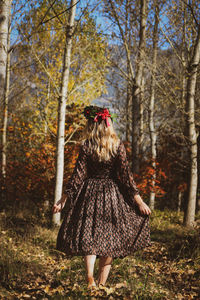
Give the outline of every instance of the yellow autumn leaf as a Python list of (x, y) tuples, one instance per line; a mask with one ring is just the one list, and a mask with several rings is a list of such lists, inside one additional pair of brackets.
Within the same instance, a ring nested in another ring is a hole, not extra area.
[(48, 285), (47, 285), (44, 290), (44, 292), (48, 294), (50, 290), (50, 286)]

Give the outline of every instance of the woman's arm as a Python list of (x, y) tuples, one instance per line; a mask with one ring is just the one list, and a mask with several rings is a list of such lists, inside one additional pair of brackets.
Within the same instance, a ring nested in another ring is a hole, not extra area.
[(64, 189), (64, 194), (67, 195), (67, 201), (72, 201), (76, 198), (77, 192), (78, 194), (80, 190), (84, 182), (84, 181), (87, 177), (87, 158), (86, 149), (85, 145), (81, 145), (79, 152), (78, 158), (77, 158), (75, 166), (73, 172)]
[(121, 141), (119, 148), (119, 152), (117, 162), (117, 172), (119, 176), (121, 184), (125, 194), (127, 194), (129, 199), (132, 201), (134, 201), (137, 205), (139, 209), (142, 214), (149, 215), (151, 212), (150, 208), (145, 203), (142, 199), (139, 193), (139, 191), (135, 182), (133, 178), (133, 175), (130, 169), (129, 164), (127, 159), (126, 150), (123, 143)]
[(126, 150), (124, 145), (123, 142), (120, 142), (118, 153), (116, 161), (116, 171), (117, 179), (119, 179), (119, 182), (120, 186), (125, 194), (127, 195), (130, 200), (130, 201), (134, 201), (134, 197), (135, 195), (139, 195), (139, 191), (133, 177), (132, 171), (131, 173), (130, 169), (129, 164), (127, 159)]
[(79, 191), (84, 181), (87, 176), (87, 156), (85, 152), (85, 148), (82, 144), (79, 151), (79, 154), (72, 174), (67, 184), (64, 188), (64, 193), (60, 200), (53, 206), (53, 213), (55, 213), (60, 212), (63, 208), (65, 204), (66, 200), (71, 202)]

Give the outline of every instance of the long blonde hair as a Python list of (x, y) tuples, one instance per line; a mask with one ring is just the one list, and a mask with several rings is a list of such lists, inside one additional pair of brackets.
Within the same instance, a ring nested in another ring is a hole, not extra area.
[(116, 154), (119, 146), (120, 140), (115, 131), (113, 127), (113, 124), (111, 118), (108, 118), (108, 123), (109, 121), (110, 126), (106, 126), (105, 120), (101, 120), (100, 122), (94, 122), (94, 120), (87, 120), (87, 123), (85, 129), (85, 137), (84, 141), (88, 140), (88, 149), (90, 153), (94, 153), (100, 162), (101, 161), (107, 161)]

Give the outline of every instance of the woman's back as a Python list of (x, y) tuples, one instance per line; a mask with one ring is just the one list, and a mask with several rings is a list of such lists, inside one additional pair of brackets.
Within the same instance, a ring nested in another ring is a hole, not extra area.
[(106, 161), (99, 161), (98, 158), (94, 152), (92, 153), (89, 151), (88, 146), (88, 141), (86, 141), (82, 147), (83, 147), (83, 151), (86, 153), (87, 157), (87, 166), (86, 164), (87, 172), (87, 176), (93, 178), (97, 177), (100, 178), (114, 178), (115, 172), (115, 162), (117, 158), (118, 152), (108, 160)]

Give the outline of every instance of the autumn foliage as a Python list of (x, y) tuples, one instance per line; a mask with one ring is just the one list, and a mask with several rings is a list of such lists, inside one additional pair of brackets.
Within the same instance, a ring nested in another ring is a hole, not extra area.
[[(153, 166), (153, 161), (150, 159), (146, 158), (145, 160), (141, 159), (142, 162), (139, 174), (135, 174), (134, 171), (134, 178), (136, 182), (141, 194), (148, 203), (148, 199), (151, 191), (155, 193), (157, 198), (161, 198), (165, 196), (166, 192), (164, 188), (163, 182), (167, 180), (167, 176), (163, 168), (160, 163), (156, 161), (155, 164), (155, 169)], [(126, 148), (128, 159), (130, 162), (131, 160), (131, 148), (129, 143), (125, 141), (124, 143)], [(152, 184), (152, 180), (154, 179), (155, 184), (153, 186)]]
[[(53, 202), (54, 189), (55, 185), (55, 166), (56, 144), (56, 137), (52, 134), (43, 134), (35, 131), (34, 124), (24, 117), (23, 115), (23, 122), (21, 116), (12, 114), (12, 119), (8, 127), (8, 148), (6, 176), (6, 180), (0, 179), (1, 191), (6, 199), (7, 203), (9, 203), (14, 207), (19, 207), (26, 205), (35, 209), (39, 215), (43, 213), (44, 205), (48, 205), (49, 211)], [(80, 118), (82, 122), (84, 121), (80, 117), (80, 111), (82, 108), (77, 106), (75, 110), (69, 107), (66, 116), (66, 137), (69, 137), (74, 131), (74, 126), (80, 125), (73, 136), (74, 142), (78, 141), (82, 130), (82, 126), (80, 123)], [(64, 184), (67, 182), (73, 170), (76, 160), (78, 152), (78, 145), (69, 141), (65, 147), (65, 165)]]
[[(154, 163), (156, 164), (156, 169), (152, 168), (152, 164), (150, 160), (143, 164), (139, 175), (135, 174), (135, 178), (138, 184), (138, 187), (146, 199), (149, 196), (150, 192), (154, 192), (158, 198), (163, 197), (166, 193), (162, 187), (162, 181), (166, 179), (166, 175), (165, 173), (160, 166), (158, 162)], [(152, 181), (154, 177), (155, 173), (156, 175), (155, 184), (153, 187), (152, 182)]]

